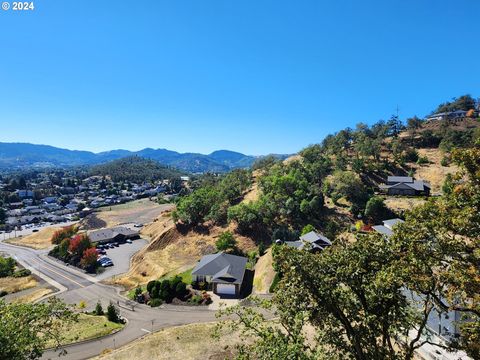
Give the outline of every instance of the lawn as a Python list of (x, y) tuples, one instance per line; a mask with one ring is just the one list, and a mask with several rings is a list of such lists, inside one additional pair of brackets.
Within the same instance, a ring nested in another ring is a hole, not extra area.
[(176, 276), (180, 276), (183, 282), (187, 284), (191, 284), (192, 282), (192, 272), (193, 268), (191, 268), (181, 273), (174, 273), (168, 274), (160, 278), (159, 280), (162, 280), (175, 277)]
[[(65, 340), (61, 343), (65, 345), (85, 340), (92, 339), (108, 335), (115, 331), (124, 327), (124, 325), (111, 322), (104, 316), (98, 316), (83, 314), (79, 314), (78, 321), (73, 323), (70, 322), (64, 325), (64, 333)], [(53, 347), (54, 343), (48, 343), (47, 347)]]

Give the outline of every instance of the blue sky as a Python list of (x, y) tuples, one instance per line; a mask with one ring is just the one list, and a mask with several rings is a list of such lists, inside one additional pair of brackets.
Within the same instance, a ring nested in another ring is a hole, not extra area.
[(337, 0), (325, 1), (241, 0), (152, 0), (148, 1), (36, 0), (34, 12), (0, 11), (0, 141), (42, 143), (66, 148), (99, 151), (120, 148), (136, 150), (146, 147), (165, 148), (179, 151), (208, 153), (217, 149), (229, 149), (250, 154), (293, 153), (310, 144), (320, 142), (325, 135), (362, 121), (369, 123), (388, 118), (399, 105), (401, 118), (429, 113), (438, 103), (466, 93), (480, 97), (479, 0)]

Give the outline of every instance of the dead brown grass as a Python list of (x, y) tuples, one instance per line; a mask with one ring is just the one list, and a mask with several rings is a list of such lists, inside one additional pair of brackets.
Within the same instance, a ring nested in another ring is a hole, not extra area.
[(431, 163), (424, 165), (415, 165), (415, 177), (418, 179), (423, 179), (427, 181), (431, 184), (432, 188), (431, 189), (433, 193), (437, 193), (441, 192), (441, 189), (446, 176), (448, 174), (454, 173), (458, 171), (458, 167), (452, 163), (448, 166), (442, 166), (441, 162), (445, 154), (439, 149), (418, 149), (419, 155), (422, 156), (426, 156)]
[(257, 200), (259, 195), (258, 180), (259, 176), (261, 176), (261, 172), (258, 170), (252, 172), (253, 181), (252, 185), (249, 190), (245, 193), (242, 202), (245, 203), (255, 201)]
[(52, 246), (51, 242), (51, 238), (54, 232), (62, 227), (53, 226), (55, 227), (49, 227), (42, 229), (37, 232), (30, 235), (24, 237), (20, 237), (8, 240), (5, 241), (5, 242), (32, 248), (35, 249), (46, 249)]
[(95, 212), (95, 216), (106, 223), (105, 227), (110, 227), (125, 223), (139, 223), (146, 224), (151, 222), (156, 218), (164, 211), (172, 208), (174, 206), (169, 204), (160, 205), (157, 203), (148, 199), (141, 199), (134, 201), (109, 207), (103, 207), (97, 212)]
[(385, 200), (385, 205), (389, 208), (395, 212), (403, 212), (407, 210), (410, 210), (417, 206), (421, 205), (425, 203), (424, 199), (420, 197), (418, 198), (402, 197), (398, 196), (400, 197), (387, 197)]
[(22, 277), (18, 278), (12, 277), (6, 277), (0, 278), (0, 290), (6, 291), (8, 294), (14, 293), (34, 287), (38, 285), (37, 280), (32, 276), (28, 276), (26, 277)]
[(32, 303), (37, 301), (47, 295), (52, 294), (53, 290), (49, 288), (40, 288), (38, 289), (33, 291), (28, 293), (28, 294), (18, 297), (11, 302), (15, 303)]
[(142, 338), (135, 341), (119, 349), (106, 352), (94, 359), (115, 360), (146, 359), (167, 360), (173, 360), (178, 359), (185, 360), (208, 359), (212, 360), (229, 359), (233, 358), (235, 354), (235, 345), (240, 342), (239, 334), (225, 330), (220, 339), (214, 339), (211, 335), (215, 326), (214, 322), (205, 324), (194, 324), (168, 328)]

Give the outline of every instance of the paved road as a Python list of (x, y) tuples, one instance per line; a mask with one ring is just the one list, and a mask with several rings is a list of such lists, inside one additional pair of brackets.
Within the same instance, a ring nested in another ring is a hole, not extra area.
[[(62, 263), (48, 257), (45, 250), (41, 251), (4, 243), (0, 241), (0, 251), (8, 253), (24, 266), (60, 290), (56, 295), (67, 303), (76, 304), (82, 300), (87, 302), (87, 309), (92, 309), (99, 300), (105, 307), (110, 302), (121, 305), (120, 310), (121, 315), (129, 320), (126, 327), (118, 333), (99, 340), (70, 346), (67, 347), (68, 354), (62, 359), (73, 360), (87, 359), (99, 354), (104, 350), (122, 346), (153, 331), (170, 326), (175, 326), (192, 323), (215, 321), (215, 313), (204, 308), (174, 307), (168, 306), (164, 308), (151, 308), (145, 305), (137, 304), (133, 311), (126, 304), (126, 299), (120, 295), (118, 289), (101, 283), (96, 279), (74, 268), (66, 266)], [(59, 355), (52, 351), (44, 353), (43, 359), (56, 359)]]

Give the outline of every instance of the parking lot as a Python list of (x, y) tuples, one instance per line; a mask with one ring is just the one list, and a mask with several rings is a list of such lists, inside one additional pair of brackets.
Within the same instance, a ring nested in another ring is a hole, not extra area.
[(144, 247), (148, 242), (143, 239), (136, 239), (138, 240), (133, 240), (131, 244), (129, 243), (120, 244), (119, 246), (112, 249), (106, 249), (106, 256), (111, 259), (114, 265), (109, 267), (106, 267), (104, 272), (96, 276), (98, 280), (103, 280), (107, 278), (127, 272), (129, 270), (130, 260), (133, 255)]

